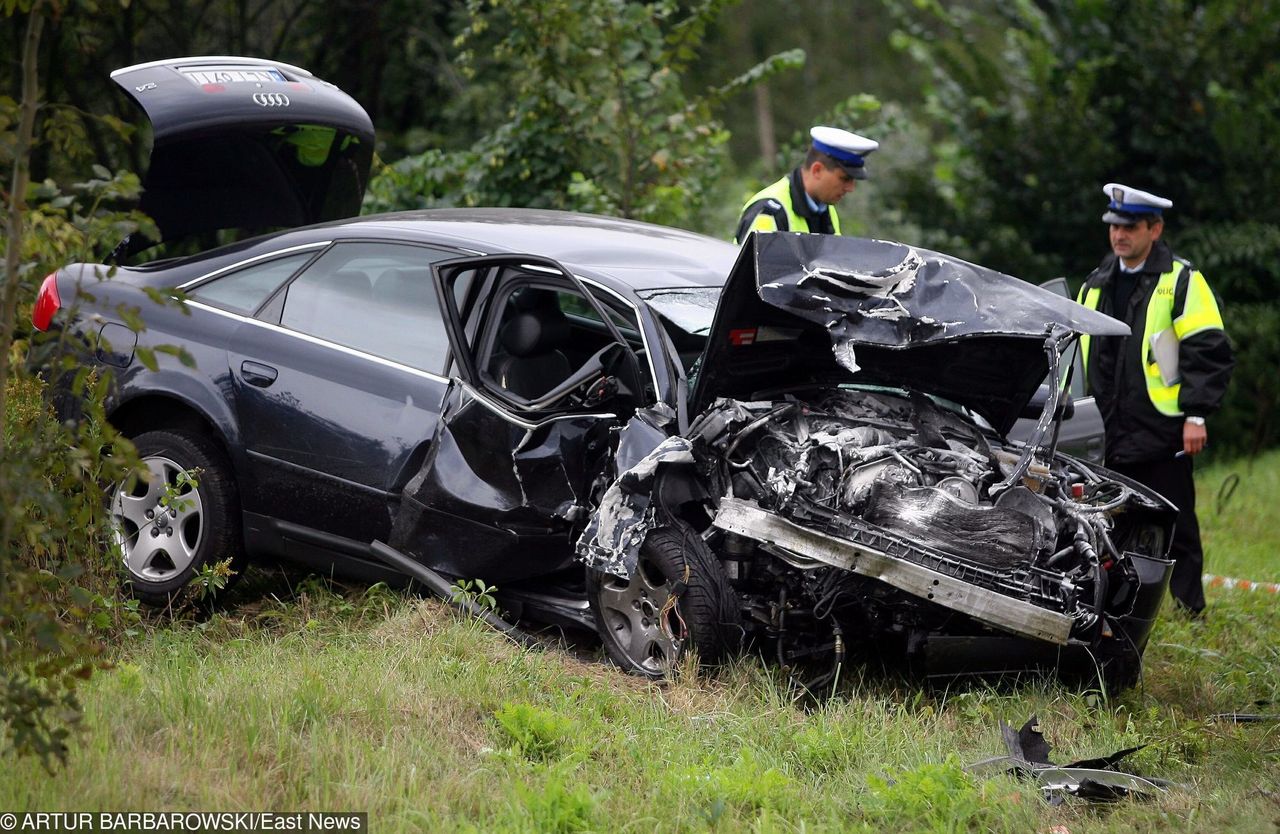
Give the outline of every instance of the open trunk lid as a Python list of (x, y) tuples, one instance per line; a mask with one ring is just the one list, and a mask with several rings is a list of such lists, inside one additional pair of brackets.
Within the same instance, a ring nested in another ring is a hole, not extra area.
[(289, 64), (253, 58), (214, 56), (169, 59), (118, 69), (110, 76), (143, 110), (151, 123), (153, 140), (140, 208), (155, 220), (165, 241), (222, 229), (256, 231), (297, 226), (354, 216), (360, 209), (373, 153), (374, 130), (368, 115), (358, 103), (335, 86)]

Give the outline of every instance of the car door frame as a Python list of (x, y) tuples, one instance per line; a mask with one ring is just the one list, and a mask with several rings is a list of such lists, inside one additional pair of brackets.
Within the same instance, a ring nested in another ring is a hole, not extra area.
[[(476, 354), (492, 341), (492, 329), (501, 317), (500, 305), (477, 306), (485, 300), (500, 301), (493, 293), (513, 282), (499, 270), (518, 270), (522, 284), (571, 290), (585, 299), (634, 362), (639, 360), (596, 295), (579, 278), (552, 259), (534, 255), (504, 254), (457, 258), (432, 264), (438, 300), (450, 341), (453, 376), (429, 454), (405, 491), (389, 544), (447, 576), (483, 579), (504, 585), (550, 576), (573, 567), (571, 536), (583, 526), (592, 508), (592, 497), (613, 479), (614, 428), (623, 423), (616, 409), (557, 403), (560, 397), (542, 396), (529, 400), (494, 386), (480, 369)], [(466, 272), (474, 272), (475, 281), (459, 299), (454, 282)], [(638, 320), (644, 315), (639, 305), (634, 306)]]
[[(571, 284), (594, 310), (613, 341), (623, 346), (636, 371), (640, 372), (640, 362), (629, 342), (621, 333), (604, 305), (580, 278), (554, 259), (530, 254), (491, 254), (478, 256), (466, 256), (432, 264), (432, 271), (439, 304), (449, 337), (453, 365), (464, 382), (475, 390), (496, 398), (505, 406), (513, 411), (537, 414), (553, 414), (561, 411), (547, 408), (559, 397), (543, 396), (528, 400), (493, 388), (483, 377), (476, 363), (475, 349), (468, 338), (468, 325), (483, 329), (486, 316), (468, 323), (464, 321), (452, 288), (446, 283), (464, 271), (491, 272), (504, 268), (516, 268), (545, 273), (551, 278), (559, 278)], [(638, 305), (637, 315), (641, 338), (645, 339)], [(649, 367), (649, 373), (656, 389), (658, 381)]]

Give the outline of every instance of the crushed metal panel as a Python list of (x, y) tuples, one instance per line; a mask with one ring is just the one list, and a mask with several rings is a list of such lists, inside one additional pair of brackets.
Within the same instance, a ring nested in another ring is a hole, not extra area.
[(1100, 802), (1112, 802), (1128, 798), (1154, 798), (1167, 793), (1175, 784), (1164, 779), (1140, 776), (1116, 770), (1117, 764), (1127, 756), (1142, 749), (1145, 745), (1122, 749), (1107, 756), (1082, 760), (1064, 765), (1054, 764), (1049, 757), (1052, 748), (1037, 727), (1038, 719), (1033, 714), (1020, 730), (1015, 730), (1002, 720), (999, 725), (1008, 754), (979, 761), (967, 767), (967, 771), (979, 775), (1008, 774), (1037, 781), (1046, 800), (1055, 805), (1062, 803), (1065, 796)]
[(718, 528), (790, 550), (821, 563), (880, 580), (896, 588), (1012, 632), (1063, 645), (1067, 643), (1073, 622), (1070, 617), (1001, 595), (912, 563), (802, 527), (762, 509), (755, 503), (734, 498), (725, 498), (713, 522)]
[(568, 415), (533, 424), (517, 420), (465, 386), (454, 385), (446, 396), (436, 433), (418, 473), (406, 484), (395, 516), (389, 544), (440, 573), (501, 583), (545, 575), (571, 565), (570, 533), (587, 508), (589, 487), (608, 454), (608, 431), (613, 422), (610, 415)]
[(590, 567), (625, 579), (629, 578), (636, 567), (639, 551), (649, 531), (657, 526), (652, 503), (654, 482), (660, 467), (671, 464), (690, 464), (694, 462), (691, 440), (676, 436), (669, 438), (615, 480), (604, 493), (599, 506), (577, 542), (576, 551), (580, 560)]
[(805, 319), (842, 330), (841, 336), (857, 344), (896, 347), (986, 334), (1041, 337), (1051, 323), (1075, 332), (1097, 335), (1125, 335), (1127, 328), (1123, 323), (1017, 278), (947, 255), (891, 241), (831, 236), (773, 235), (756, 235), (756, 276), (760, 299), (774, 306), (788, 310)]
[[(1048, 372), (1043, 341), (1052, 328), (1095, 335), (1127, 335), (1127, 325), (1008, 275), (946, 255), (893, 242), (833, 235), (753, 234), (729, 277), (710, 332), (700, 374), (690, 404), (696, 414), (718, 397), (750, 398), (754, 392), (815, 382), (887, 385), (929, 392), (974, 409), (1001, 432), (1009, 430)], [(785, 341), (762, 341), (753, 335), (762, 332), (795, 334)]]

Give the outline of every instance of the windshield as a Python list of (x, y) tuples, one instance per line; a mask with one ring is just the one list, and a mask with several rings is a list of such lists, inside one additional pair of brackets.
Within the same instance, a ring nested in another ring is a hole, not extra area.
[(638, 295), (663, 318), (687, 334), (699, 336), (706, 336), (712, 324), (721, 292), (720, 288), (696, 287), (698, 288), (677, 288), (640, 291)]

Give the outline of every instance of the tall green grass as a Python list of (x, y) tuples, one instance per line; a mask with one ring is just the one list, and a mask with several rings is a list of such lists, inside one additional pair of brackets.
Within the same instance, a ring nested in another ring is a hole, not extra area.
[[(924, 688), (855, 668), (840, 695), (821, 705), (798, 701), (782, 675), (747, 657), (711, 676), (682, 669), (669, 684), (651, 684), (609, 668), (594, 651), (557, 647), (528, 652), (433, 601), (409, 599), (379, 587), (338, 594), (313, 581), (282, 602), (263, 595), (203, 623), (153, 624), (138, 641), (117, 648), (117, 666), (85, 686), (86, 721), (67, 767), (51, 777), (29, 760), (0, 759), (0, 810), (366, 810), (376, 832), (451, 831), (778, 831), (1050, 831), (1275, 831), (1280, 821), (1280, 723), (1235, 724), (1213, 717), (1226, 712), (1280, 712), (1280, 607), (1273, 595), (1213, 589), (1205, 621), (1166, 615), (1153, 635), (1142, 685), (1110, 701), (1042, 679), (997, 687), (970, 683)], [(962, 766), (1003, 752), (998, 721), (1019, 725), (1034, 713), (1061, 763), (1146, 743), (1126, 764), (1136, 772), (1175, 780), (1181, 786), (1156, 801), (1050, 807), (1032, 785), (1004, 777), (977, 779)], [(1202, 494), (1204, 530), (1216, 571), (1266, 579), (1280, 534), (1268, 521), (1277, 456), (1261, 459), (1220, 513)], [(1209, 497), (1233, 467), (1206, 468), (1200, 481)]]
[(1243, 459), (1211, 464), (1197, 473), (1197, 516), (1201, 524), (1206, 556), (1206, 573), (1273, 583), (1280, 581), (1280, 452), (1272, 451), (1255, 459)]

